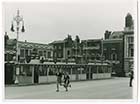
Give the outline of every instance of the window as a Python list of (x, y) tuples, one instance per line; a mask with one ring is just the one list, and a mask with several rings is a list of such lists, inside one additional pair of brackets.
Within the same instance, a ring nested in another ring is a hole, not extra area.
[(57, 49), (57, 46), (55, 44), (54, 49)]
[(103, 73), (103, 68), (100, 66), (98, 66), (98, 73)]
[(28, 56), (28, 49), (26, 49), (25, 52), (25, 56)]
[(48, 52), (48, 58), (51, 58), (51, 52)]
[(78, 72), (77, 68), (72, 68), (72, 74), (77, 74)]
[(57, 48), (62, 49), (62, 47), (60, 46)]
[(68, 49), (67, 54), (68, 55), (70, 55), (70, 51)]
[(116, 53), (112, 53), (111, 56), (111, 60), (117, 60), (117, 54)]
[(91, 71), (91, 73), (97, 73), (97, 66), (92, 66)]
[(22, 76), (32, 76), (32, 69), (30, 67), (32, 66), (20, 66), (19, 69), (20, 73), (18, 73)]
[(43, 66), (40, 66), (39, 71), (39, 75), (42, 76), (46, 76), (47, 74), (47, 67)]
[(47, 74), (52, 75), (56, 75), (57, 70), (56, 72), (57, 69), (55, 68), (49, 68), (49, 73)]
[(46, 57), (46, 51), (44, 51), (44, 57)]
[(57, 57), (57, 53), (55, 51), (54, 55), (55, 59)]
[(43, 52), (41, 51), (39, 51), (39, 56), (43, 56)]
[(29, 55), (31, 55), (31, 50), (29, 50)]
[(128, 37), (128, 43), (133, 43), (134, 39), (133, 37)]
[(135, 56), (134, 55), (134, 51), (131, 47), (130, 52), (131, 57)]
[(24, 51), (24, 49), (20, 49), (20, 56), (23, 57), (25, 56)]
[(61, 52), (59, 52), (58, 55), (59, 58), (63, 57), (62, 56)]

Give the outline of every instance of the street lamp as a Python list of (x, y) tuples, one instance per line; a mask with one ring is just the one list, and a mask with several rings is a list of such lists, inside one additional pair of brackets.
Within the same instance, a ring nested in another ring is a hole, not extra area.
[[(16, 32), (17, 36), (16, 40), (17, 38), (16, 47), (16, 62), (18, 65), (18, 60), (19, 62), (18, 57), (18, 43), (20, 28), (21, 30), (21, 32), (25, 32), (24, 23), (23, 19), (19, 14), (19, 10), (17, 10), (17, 15), (13, 18), (11, 26), (11, 30), (12, 32)], [(18, 83), (17, 75), (16, 78), (15, 83)], [(18, 73), (18, 68), (16, 71), (16, 75)], [(15, 24), (14, 25), (14, 23), (15, 23)]]

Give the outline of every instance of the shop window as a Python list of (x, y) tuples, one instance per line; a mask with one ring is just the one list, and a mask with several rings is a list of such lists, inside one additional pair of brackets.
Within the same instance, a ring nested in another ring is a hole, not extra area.
[(50, 68), (49, 71), (49, 75), (56, 75), (56, 71), (57, 73), (56, 68)]
[(47, 67), (43, 66), (44, 67), (40, 67), (39, 71), (39, 75), (42, 76), (46, 76), (47, 74)]
[(98, 66), (98, 73), (103, 73), (103, 68), (100, 66)]

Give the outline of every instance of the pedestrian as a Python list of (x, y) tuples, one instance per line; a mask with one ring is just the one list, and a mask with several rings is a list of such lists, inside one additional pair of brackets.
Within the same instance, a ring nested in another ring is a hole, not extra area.
[(132, 70), (129, 75), (130, 77), (130, 79), (129, 86), (132, 87), (132, 81), (134, 77), (134, 72)]
[(63, 73), (60, 71), (56, 73), (57, 81), (56, 85), (57, 83), (57, 88), (56, 92), (59, 92), (59, 85), (62, 86), (62, 79)]
[(67, 91), (68, 91), (68, 87), (71, 87), (70, 82), (70, 78), (67, 71), (66, 73), (65, 71), (64, 78), (64, 86), (66, 90)]

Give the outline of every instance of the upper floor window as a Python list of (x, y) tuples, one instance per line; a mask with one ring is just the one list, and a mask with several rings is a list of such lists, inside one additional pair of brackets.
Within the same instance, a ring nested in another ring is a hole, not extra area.
[(112, 53), (111, 56), (111, 60), (117, 60), (117, 54), (116, 53)]
[(130, 48), (129, 53), (129, 57), (133, 57), (134, 55), (134, 49), (132, 48)]
[(46, 57), (46, 51), (44, 51), (44, 57)]
[(132, 37), (128, 37), (128, 43), (133, 43), (134, 42), (134, 38)]
[(58, 49), (62, 49), (61, 45), (60, 47), (59, 45)]
[(70, 51), (68, 49), (67, 54), (68, 55), (70, 55)]
[(62, 57), (62, 53), (60, 51), (58, 54), (59, 59), (60, 58)]
[(39, 56), (43, 56), (43, 52), (41, 51), (39, 51)]
[(23, 57), (25, 56), (24, 49), (20, 49), (20, 56)]
[(51, 58), (51, 52), (48, 52), (48, 58)]
[(25, 56), (26, 56), (30, 55), (28, 53), (28, 49), (26, 49), (25, 52)]

